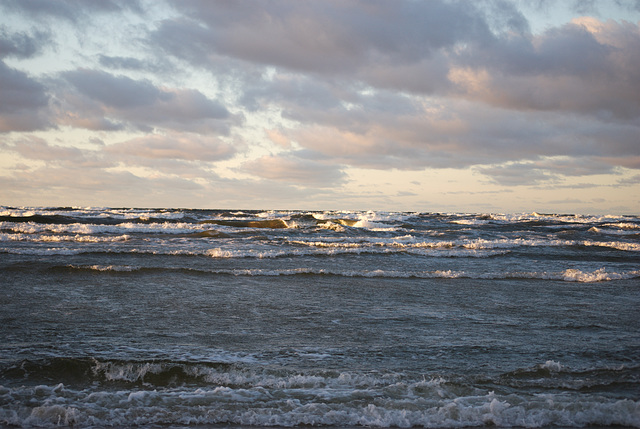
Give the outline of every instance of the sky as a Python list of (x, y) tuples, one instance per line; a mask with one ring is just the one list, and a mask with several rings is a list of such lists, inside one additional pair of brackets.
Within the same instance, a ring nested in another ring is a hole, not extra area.
[(636, 214), (640, 213), (640, 0), (484, 0), (470, 1), (424, 0), (219, 0), (0, 0), (0, 206), (172, 207), (237, 209), (362, 210), (432, 212)]

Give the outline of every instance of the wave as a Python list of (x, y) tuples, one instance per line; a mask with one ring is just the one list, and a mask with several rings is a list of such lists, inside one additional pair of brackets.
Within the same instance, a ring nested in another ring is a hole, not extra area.
[[(43, 361), (24, 361), (4, 370), (1, 376), (10, 383), (0, 388), (0, 425), (53, 427), (62, 425), (78, 427), (149, 425), (202, 425), (225, 424), (257, 426), (384, 427), (425, 427), (444, 428), (473, 426), (524, 427), (560, 426), (573, 427), (617, 425), (640, 428), (640, 401), (611, 394), (611, 383), (636, 376), (637, 368), (601, 369), (594, 371), (572, 371), (555, 364), (522, 369), (480, 381), (456, 377), (409, 374), (324, 370), (302, 371), (277, 366), (221, 362), (148, 361), (102, 360), (90, 358), (54, 358)], [(537, 395), (535, 388), (542, 381), (559, 384), (553, 379), (560, 376), (578, 385), (581, 379), (590, 382), (590, 391), (560, 389)], [(637, 387), (637, 379), (627, 384)]]
[(163, 209), (146, 209), (124, 208), (96, 207), (26, 207), (19, 208), (7, 207), (0, 207), (0, 217), (9, 219), (24, 219), (36, 217), (41, 217), (46, 221), (50, 219), (55, 220), (57, 216), (72, 219), (79, 221), (95, 221), (134, 220), (139, 219), (143, 221), (153, 218), (170, 220), (175, 219), (181, 219), (187, 217), (190, 213), (197, 212), (201, 210)]
[[(640, 243), (620, 241), (571, 240), (551, 239), (528, 239), (522, 238), (489, 240), (485, 239), (428, 241), (410, 236), (391, 238), (354, 237), (347, 239), (291, 239), (284, 237), (280, 238), (280, 242), (261, 243), (260, 237), (251, 242), (231, 242), (222, 247), (199, 250), (207, 242), (189, 244), (179, 241), (169, 241), (172, 238), (234, 239), (233, 234), (217, 230), (179, 230), (179, 235), (167, 236), (147, 236), (139, 237), (131, 233), (114, 235), (74, 234), (46, 234), (0, 233), (0, 242), (12, 242), (50, 243), (61, 242), (92, 243), (111, 243), (115, 245), (138, 238), (145, 240), (140, 247), (136, 249), (112, 247), (107, 252), (166, 254), (171, 255), (185, 254), (206, 255), (218, 258), (274, 258), (286, 256), (303, 256), (321, 255), (332, 256), (344, 254), (386, 254), (403, 253), (431, 257), (476, 257), (483, 258), (507, 254), (513, 251), (525, 251), (530, 248), (569, 248), (574, 247), (611, 249), (624, 252), (640, 252)], [(3, 248), (0, 252), (30, 254), (53, 254), (59, 249), (53, 248)], [(96, 251), (97, 249), (83, 249), (79, 248), (72, 251), (79, 253)]]
[(602, 242), (604, 241), (581, 240), (543, 239), (535, 238), (485, 239), (481, 238), (473, 239), (438, 241), (428, 241), (408, 235), (408, 236), (389, 238), (372, 238), (366, 237), (358, 238), (353, 241), (347, 241), (343, 239), (325, 240), (290, 240), (291, 244), (303, 245), (313, 247), (331, 247), (335, 248), (346, 247), (386, 246), (398, 248), (415, 248), (444, 249), (459, 248), (479, 250), (494, 249), (509, 249), (533, 247), (572, 247), (576, 246), (593, 247), (604, 247), (627, 251), (640, 251), (640, 244), (627, 242), (616, 241)]
[[(527, 235), (536, 236), (533, 228), (545, 226), (565, 232), (587, 231), (598, 234), (613, 234), (630, 239), (626, 241), (583, 240), (535, 239), (522, 236), (518, 239), (505, 239), (504, 243), (492, 239), (494, 247), (550, 245), (554, 246), (591, 245), (614, 248), (627, 251), (640, 251), (640, 245), (631, 240), (640, 228), (640, 221), (633, 217), (602, 217), (571, 215), (544, 215), (534, 214), (512, 215), (478, 214), (433, 214), (378, 212), (360, 212), (230, 211), (103, 209), (75, 209), (71, 210), (53, 209), (42, 209), (31, 212), (12, 210), (0, 210), (0, 231), (7, 233), (30, 234), (84, 234), (88, 235), (107, 234), (121, 235), (126, 234), (194, 234), (190, 238), (225, 238), (255, 230), (270, 231), (274, 234), (281, 230), (287, 230), (293, 234), (296, 230), (305, 233), (327, 230), (350, 235), (392, 234), (401, 231), (433, 236), (449, 234), (467, 235), (464, 231), (476, 231), (496, 235), (498, 231), (491, 228), (502, 228), (507, 235), (515, 232), (514, 227), (525, 229)], [(207, 233), (207, 224), (220, 226), (219, 234), (213, 235)], [(474, 246), (483, 246), (479, 239)]]
[[(43, 225), (28, 223), (0, 223), (0, 241), (21, 241), (44, 242), (62, 241), (77, 242), (103, 242), (128, 240), (134, 236), (146, 239), (169, 237), (204, 238), (231, 238), (242, 235), (237, 230), (247, 229), (266, 229), (275, 230), (298, 228), (298, 224), (280, 219), (270, 219), (261, 221), (239, 220), (209, 220), (202, 223), (174, 222), (154, 223), (143, 224), (127, 222), (116, 225), (72, 224)], [(308, 240), (308, 233), (298, 239), (284, 235), (280, 237), (283, 243), (312, 248), (333, 248), (336, 252), (343, 251), (348, 253), (359, 247), (364, 251), (378, 252), (381, 248), (420, 254), (428, 254), (416, 249), (448, 250), (451, 256), (465, 256), (463, 251), (454, 252), (453, 249), (488, 250), (510, 250), (519, 248), (523, 249), (537, 247), (599, 247), (631, 252), (640, 252), (640, 242), (615, 240), (609, 241), (585, 239), (570, 240), (558, 238), (554, 236), (547, 237), (485, 238), (470, 238), (447, 240), (425, 240), (425, 234), (430, 236), (443, 234), (429, 230), (415, 235), (396, 236), (388, 238), (363, 234), (348, 234), (331, 237), (318, 236)], [(397, 231), (399, 226), (385, 226), (359, 221), (349, 221), (350, 228), (363, 228), (373, 233), (377, 231)], [(315, 227), (343, 232), (346, 224), (344, 219), (324, 224), (325, 220), (313, 219), (317, 221)], [(203, 228), (207, 223), (221, 226), (220, 230), (215, 230)], [(466, 252), (467, 256), (486, 256), (482, 254), (475, 255), (471, 252)], [(244, 252), (243, 248), (237, 248), (237, 252)], [(592, 231), (600, 231), (595, 227), (591, 227)]]
[(590, 283), (640, 278), (640, 270), (634, 270), (623, 272), (611, 272), (603, 268), (589, 272), (573, 269), (555, 272), (537, 272), (515, 271), (484, 273), (471, 273), (466, 271), (444, 270), (415, 271), (377, 270), (340, 270), (309, 268), (281, 269), (227, 269), (207, 270), (188, 268), (146, 267), (123, 265), (86, 265), (82, 266), (72, 265), (52, 267), (52, 270), (59, 270), (110, 272), (145, 272), (152, 271), (181, 272), (194, 274), (219, 275), (227, 275), (241, 277), (303, 276), (310, 275), (369, 278), (399, 278), (434, 279), (469, 279), (488, 280), (511, 279), (551, 280), (571, 282)]
[[(408, 255), (431, 258), (477, 258), (482, 259), (500, 257), (515, 252), (526, 252), (529, 247), (596, 247), (624, 252), (640, 252), (640, 244), (620, 242), (571, 242), (556, 240), (551, 242), (534, 240), (524, 244), (508, 240), (501, 242), (481, 240), (457, 243), (448, 241), (407, 243), (374, 241), (332, 243), (327, 241), (317, 242), (295, 240), (288, 244), (265, 242), (226, 242), (220, 247), (209, 247), (211, 239), (223, 241), (230, 238), (227, 234), (213, 230), (209, 230), (184, 236), (188, 239), (193, 238), (208, 240), (203, 242), (177, 241), (167, 240), (163, 238), (145, 238), (142, 242), (127, 234), (109, 237), (89, 236), (46, 236), (40, 237), (16, 236), (4, 237), (0, 234), (0, 242), (24, 242), (30, 246), (10, 246), (0, 247), (0, 253), (41, 256), (93, 254), (127, 254), (181, 256), (203, 256), (219, 259), (273, 259), (291, 257), (336, 257), (354, 255)], [(63, 243), (77, 243), (77, 246), (68, 246)]]
[[(38, 247), (26, 248), (0, 247), (0, 253), (43, 256), (91, 254), (137, 254), (183, 256), (205, 256), (220, 259), (242, 259), (246, 258), (265, 259), (271, 259), (289, 257), (330, 257), (352, 255), (408, 254), (427, 257), (462, 258), (486, 258), (507, 254), (509, 250), (490, 250), (470, 249), (406, 247), (408, 248), (376, 246), (357, 246), (292, 248), (282, 247), (247, 246), (239, 248), (231, 247), (205, 248), (199, 249), (189, 245), (173, 245), (160, 241), (155, 245), (137, 248), (125, 247), (93, 248), (85, 247), (72, 249), (63, 247)], [(90, 239), (83, 240), (85, 244), (91, 242), (107, 242), (116, 245), (120, 240), (105, 239), (101, 241)]]
[(620, 226), (602, 225), (598, 227), (595, 226), (590, 228), (589, 231), (598, 234), (605, 234), (618, 236), (633, 237), (640, 237), (640, 226), (635, 225), (622, 227)]
[(361, 228), (375, 230), (393, 230), (397, 229), (386, 225), (351, 219), (317, 219), (301, 221), (301, 217), (293, 216), (289, 219), (247, 220), (221, 219), (211, 219), (194, 222), (172, 221), (159, 222), (155, 219), (150, 219), (143, 221), (139, 219), (135, 222), (128, 220), (116, 222), (97, 222), (93, 221), (81, 222), (74, 221), (64, 222), (38, 222), (25, 218), (18, 220), (9, 220), (9, 218), (0, 218), (0, 229), (9, 232), (37, 234), (42, 232), (65, 233), (83, 233), (87, 234), (104, 233), (117, 233), (123, 230), (130, 232), (145, 233), (154, 232), (170, 234), (179, 234), (202, 230), (202, 226), (211, 224), (236, 229), (296, 229), (309, 227), (342, 231), (346, 227)]
[(285, 219), (280, 218), (263, 220), (205, 220), (198, 222), (201, 224), (213, 224), (223, 226), (239, 228), (254, 228), (277, 229), (296, 228), (315, 227), (327, 229), (343, 230), (343, 227), (361, 228), (373, 231), (394, 231), (398, 228), (387, 224), (364, 219), (339, 218), (327, 217), (316, 217), (316, 215), (292, 215)]
[(441, 220), (447, 222), (471, 225), (475, 224), (482, 225), (488, 222), (507, 223), (515, 223), (584, 224), (593, 223), (628, 224), (635, 228), (640, 227), (639, 219), (635, 216), (605, 215), (558, 214), (530, 213), (435, 213), (364, 211), (331, 211), (267, 210), (221, 210), (160, 208), (152, 209), (96, 207), (16, 207), (0, 206), (0, 218), (7, 220), (42, 216), (44, 221), (64, 221), (68, 219), (104, 221), (122, 220), (145, 221), (156, 219), (171, 221), (183, 219), (204, 220), (212, 218), (253, 220), (258, 219), (267, 220), (275, 218), (303, 221), (308, 220), (342, 220), (347, 223), (360, 221), (367, 222), (377, 222), (382, 224), (411, 222), (417, 220)]
[(199, 222), (202, 224), (213, 224), (217, 225), (234, 227), (239, 228), (263, 228), (276, 229), (287, 228), (289, 227), (286, 222), (281, 219), (272, 219), (268, 220), (206, 220)]
[(126, 241), (131, 239), (131, 235), (123, 234), (125, 235), (102, 237), (87, 235), (75, 234), (77, 235), (52, 235), (40, 234), (36, 236), (24, 234), (10, 234), (0, 233), (0, 241), (18, 241), (41, 242), (66, 242), (89, 243), (105, 243)]
[(634, 216), (604, 215), (559, 214), (544, 214), (533, 212), (534, 213), (506, 214), (476, 214), (466, 215), (490, 220), (511, 223), (541, 223), (556, 224), (560, 223), (569, 224), (585, 224), (610, 222), (614, 221), (625, 222), (632, 220), (637, 222), (638, 218)]
[[(119, 385), (162, 387), (190, 385), (204, 386), (208, 385), (244, 388), (259, 386), (266, 388), (328, 388), (373, 389), (401, 383), (406, 390), (416, 386), (445, 384), (443, 379), (426, 382), (424, 375), (391, 372), (379, 373), (346, 372), (335, 369), (316, 368), (305, 373), (277, 365), (271, 359), (277, 360), (279, 356), (271, 356), (269, 360), (261, 360), (259, 356), (229, 354), (222, 350), (207, 358), (186, 356), (174, 360), (163, 358), (134, 360), (92, 357), (51, 357), (38, 360), (24, 360), (0, 369), (0, 377), (10, 384), (22, 384), (37, 385), (52, 381), (70, 386), (83, 386), (98, 383), (113, 383)], [(634, 364), (611, 367), (571, 368), (551, 359), (544, 363), (491, 376), (472, 377), (464, 382), (470, 392), (489, 383), (498, 383), (502, 386), (535, 386), (558, 387), (562, 384), (565, 389), (579, 390), (585, 387), (610, 389), (612, 383), (627, 383), (634, 386), (640, 383), (639, 375), (640, 365)], [(322, 360), (330, 358), (333, 351), (313, 352), (302, 350), (288, 349), (281, 351), (283, 358)], [(573, 386), (566, 384), (571, 379)]]
[(640, 229), (640, 224), (636, 223), (624, 222), (620, 222), (616, 223), (610, 223), (604, 224), (601, 226), (606, 227), (615, 228), (623, 230), (636, 230)]
[(70, 224), (59, 224), (55, 225), (49, 224), (19, 223), (6, 223), (0, 223), (0, 229), (6, 233), (14, 233), (31, 234), (35, 236), (44, 233), (67, 234), (120, 234), (124, 232), (145, 234), (149, 233), (172, 234), (186, 234), (202, 230), (201, 226), (190, 223), (180, 222), (147, 223), (145, 224), (126, 222), (115, 225), (74, 223)]

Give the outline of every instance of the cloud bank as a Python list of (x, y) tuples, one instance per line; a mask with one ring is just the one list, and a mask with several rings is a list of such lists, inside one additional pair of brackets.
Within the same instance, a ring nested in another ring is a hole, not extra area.
[[(637, 2), (615, 1), (616, 15), (579, 2), (561, 3), (575, 14), (570, 19), (535, 32), (523, 2), (500, 0), (479, 2), (386, 0), (327, 1), (213, 2), (192, 0), (158, 2), (98, 1), (4, 1), (0, 29), (0, 150), (7, 155), (1, 181), (18, 187), (4, 197), (21, 202), (20, 182), (57, 189), (59, 201), (74, 189), (61, 168), (94, 169), (85, 176), (94, 178), (99, 170), (110, 183), (144, 183), (166, 197), (141, 202), (147, 204), (175, 205), (172, 198), (197, 206), (240, 203), (239, 193), (286, 205), (296, 201), (353, 201), (355, 183), (362, 185), (378, 172), (398, 172), (395, 193), (419, 202), (420, 192), (399, 188), (403, 177), (429, 171), (465, 171), (475, 177), (474, 188), (493, 186), (491, 193), (524, 186), (558, 188), (591, 180), (592, 188), (616, 187), (620, 195), (638, 187), (635, 178), (640, 165), (640, 13)], [(636, 196), (619, 210), (637, 210), (640, 206)], [(606, 212), (611, 201), (600, 198), (598, 209)], [(552, 10), (554, 5), (541, 0), (539, 10)], [(185, 186), (194, 192), (192, 200), (184, 196)], [(114, 189), (108, 203), (118, 198)]]

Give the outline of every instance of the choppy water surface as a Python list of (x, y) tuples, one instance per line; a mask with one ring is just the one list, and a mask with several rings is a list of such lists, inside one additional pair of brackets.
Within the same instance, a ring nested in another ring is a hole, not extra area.
[(434, 427), (495, 426), (617, 426), (640, 427), (640, 218), (634, 216), (520, 215), (404, 213), (43, 208), (23, 209), (0, 207), (0, 426), (163, 426), (202, 425)]

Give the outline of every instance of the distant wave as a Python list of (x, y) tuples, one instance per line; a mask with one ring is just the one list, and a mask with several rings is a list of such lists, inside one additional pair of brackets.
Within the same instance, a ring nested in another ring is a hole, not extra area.
[[(352, 238), (302, 240), (304, 239), (284, 239), (284, 243), (316, 250), (327, 254), (369, 252), (375, 253), (412, 252), (428, 256), (432, 254), (423, 250), (449, 250), (452, 256), (457, 256), (455, 251), (462, 256), (474, 256), (473, 252), (464, 252), (470, 250), (508, 250), (531, 247), (571, 247), (576, 246), (609, 248), (623, 251), (640, 252), (640, 243), (623, 241), (574, 240), (527, 238), (494, 239), (434, 240), (430, 241), (410, 236), (387, 238), (358, 237)], [(126, 241), (132, 239), (134, 231), (109, 229), (110, 233), (125, 231), (129, 234), (95, 235), (95, 231), (78, 232), (73, 235), (62, 233), (56, 234), (36, 233), (0, 233), (0, 241), (57, 242), (67, 241), (72, 242), (93, 242), (93, 243)], [(215, 230), (196, 231), (186, 228), (179, 228), (178, 232), (186, 237), (195, 238), (234, 238), (228, 233)], [(255, 250), (243, 245), (243, 248), (235, 248), (231, 251), (225, 251), (221, 248), (208, 251), (209, 256), (214, 256), (217, 252), (224, 257), (244, 257), (257, 255)], [(306, 253), (299, 250), (282, 248), (272, 253), (278, 257), (285, 252), (297, 253)], [(165, 237), (152, 237), (146, 237), (161, 242)], [(499, 253), (488, 252), (479, 256), (485, 256)], [(269, 257), (268, 252), (259, 257)]]
[(18, 241), (41, 242), (66, 242), (89, 243), (99, 243), (118, 242), (130, 240), (131, 236), (126, 234), (114, 236), (95, 236), (83, 234), (68, 235), (60, 234), (56, 235), (48, 234), (40, 234), (36, 235), (26, 234), (4, 234), (0, 233), (0, 241)]
[(529, 226), (533, 223), (544, 225), (601, 224), (611, 227), (640, 229), (640, 218), (633, 216), (561, 214), (520, 213), (510, 214), (486, 213), (432, 213), (365, 211), (318, 211), (312, 212), (281, 210), (247, 210), (243, 211), (183, 209), (126, 209), (104, 208), (16, 208), (0, 206), (0, 221), (61, 224), (70, 223), (83, 223), (112, 224), (125, 222), (154, 223), (190, 221), (195, 222), (228, 222), (234, 226), (280, 228), (284, 226), (291, 227), (328, 222), (333, 222), (347, 226), (370, 227), (389, 227), (390, 223), (411, 223), (412, 219), (424, 218), (464, 225), (485, 225), (490, 223), (507, 224), (523, 224)]
[(111, 265), (88, 265), (82, 266), (68, 265), (51, 268), (55, 270), (72, 270), (106, 272), (135, 272), (172, 271), (196, 274), (212, 274), (238, 276), (301, 276), (310, 275), (373, 278), (463, 279), (481, 279), (485, 280), (498, 279), (533, 279), (588, 283), (640, 278), (640, 270), (635, 270), (623, 272), (610, 272), (603, 268), (587, 272), (575, 269), (568, 269), (557, 272), (538, 272), (516, 271), (485, 273), (472, 273), (464, 271), (444, 270), (422, 271), (366, 270), (340, 270), (305, 268), (285, 269), (233, 269), (203, 270), (190, 268), (142, 267)]

